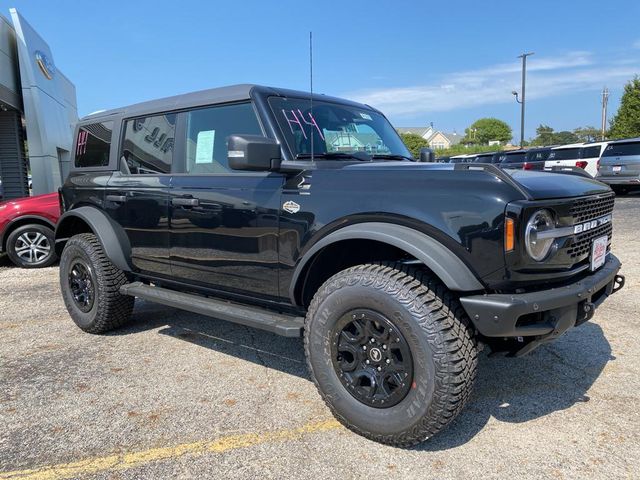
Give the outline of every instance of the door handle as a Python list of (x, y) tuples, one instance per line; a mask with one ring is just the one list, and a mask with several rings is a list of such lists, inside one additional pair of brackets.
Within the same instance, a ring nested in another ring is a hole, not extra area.
[(173, 198), (171, 201), (172, 205), (176, 206), (189, 207), (194, 207), (199, 205), (199, 199), (195, 198), (183, 197), (179, 197), (177, 198)]
[(122, 203), (126, 202), (127, 198), (125, 195), (106, 195), (106, 200), (109, 201), (117, 203)]

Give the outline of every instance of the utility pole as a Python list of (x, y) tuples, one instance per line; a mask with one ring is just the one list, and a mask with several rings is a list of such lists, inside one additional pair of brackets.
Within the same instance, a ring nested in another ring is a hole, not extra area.
[(601, 140), (605, 140), (606, 134), (607, 107), (608, 101), (609, 91), (605, 85), (602, 92), (602, 108), (601, 131)]
[[(522, 76), (521, 97), (521, 101), (518, 103), (521, 103), (521, 128), (520, 143), (521, 149), (524, 145), (524, 135), (525, 113), (525, 97), (526, 75), (526, 61), (527, 57), (533, 55), (535, 52), (527, 52), (517, 57), (522, 59)], [(516, 99), (517, 101), (517, 94)]]

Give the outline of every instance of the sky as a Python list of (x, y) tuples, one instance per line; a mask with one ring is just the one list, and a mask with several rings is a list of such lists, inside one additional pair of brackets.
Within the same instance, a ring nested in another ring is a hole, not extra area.
[(609, 90), (609, 119), (616, 112), (625, 82), (640, 72), (640, 0), (596, 2), (591, 0), (481, 1), (432, 2), (422, 1), (243, 1), (137, 1), (0, 0), (0, 14), (9, 18), (9, 7), (15, 7), (50, 45), (55, 66), (76, 84), (79, 115), (165, 96), (238, 83), (250, 83), (309, 90), (309, 30), (314, 32), (314, 91), (364, 102), (382, 110), (396, 126), (426, 126), (432, 122), (437, 130), (462, 133), (477, 118), (492, 116), (506, 121), (519, 138), (520, 107), (510, 92), (521, 89), (521, 52), (536, 52), (527, 62), (525, 138), (535, 137), (535, 127), (542, 123), (561, 131), (583, 126), (600, 126), (601, 92), (605, 85)]

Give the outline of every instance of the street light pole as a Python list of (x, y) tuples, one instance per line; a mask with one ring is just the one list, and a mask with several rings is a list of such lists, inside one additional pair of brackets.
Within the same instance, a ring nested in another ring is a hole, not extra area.
[[(520, 143), (521, 149), (524, 145), (524, 134), (525, 112), (525, 98), (526, 76), (526, 61), (527, 57), (533, 55), (535, 52), (527, 52), (517, 57), (522, 59), (522, 78), (521, 95), (521, 99), (519, 103), (521, 104), (521, 128)], [(517, 95), (516, 98), (517, 101)]]

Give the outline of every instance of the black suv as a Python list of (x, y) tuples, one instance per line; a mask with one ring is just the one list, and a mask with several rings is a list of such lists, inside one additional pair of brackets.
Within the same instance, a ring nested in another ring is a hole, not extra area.
[(469, 398), (482, 345), (521, 356), (591, 318), (596, 307), (624, 284), (619, 261), (610, 251), (614, 197), (609, 187), (593, 180), (538, 172), (504, 171), (488, 164), (444, 164), (415, 162), (384, 114), (369, 106), (322, 95), (249, 85), (240, 85), (173, 97), (91, 115), (79, 121), (75, 134), (73, 166), (60, 194), (64, 212), (55, 231), (63, 299), (74, 322), (87, 333), (102, 333), (123, 325), (130, 317), (136, 297), (289, 336), (303, 336), (311, 376), (328, 406), (345, 426), (372, 439), (397, 446), (411, 445), (433, 436), (454, 418)]

